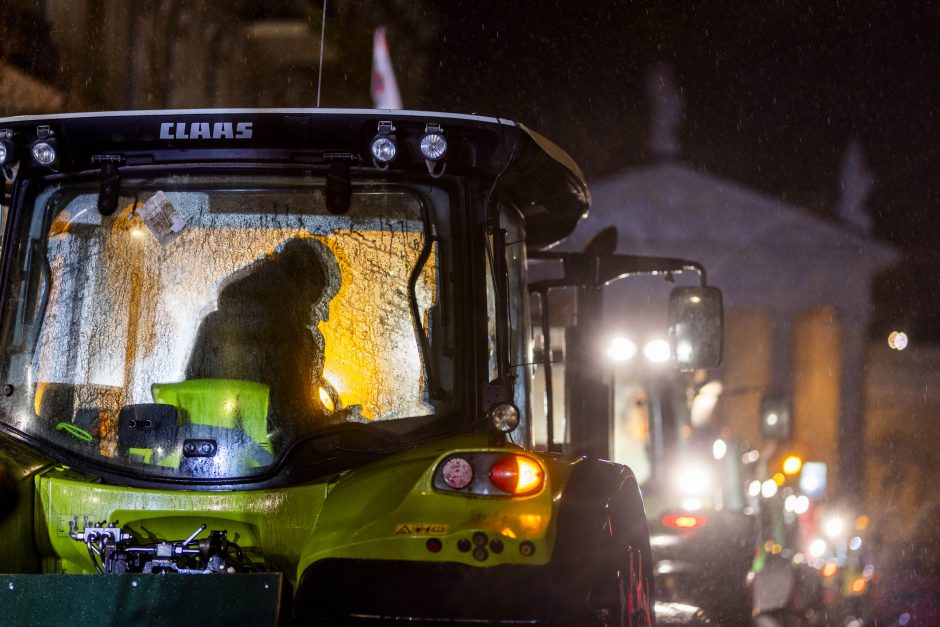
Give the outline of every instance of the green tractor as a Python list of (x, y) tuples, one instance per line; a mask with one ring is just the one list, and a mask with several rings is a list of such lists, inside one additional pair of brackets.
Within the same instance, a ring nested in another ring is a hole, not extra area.
[[(430, 622), (648, 626), (654, 622), (650, 549), (642, 499), (631, 469), (578, 453), (591, 450), (573, 435), (569, 452), (534, 450), (530, 396), (533, 363), (526, 259), (566, 236), (589, 208), (589, 193), (579, 167), (558, 147), (520, 124), (497, 118), (431, 113), (315, 109), (172, 111), (76, 114), (0, 119), (0, 166), (6, 181), (0, 283), (0, 611), (15, 624), (265, 624)], [(590, 291), (629, 273), (681, 271), (674, 261), (588, 253), (559, 256), (566, 271), (557, 283)], [(695, 313), (705, 287), (681, 288), (673, 328), (680, 354), (707, 363), (715, 349), (715, 312)], [(570, 420), (599, 428), (609, 417), (572, 414)]]

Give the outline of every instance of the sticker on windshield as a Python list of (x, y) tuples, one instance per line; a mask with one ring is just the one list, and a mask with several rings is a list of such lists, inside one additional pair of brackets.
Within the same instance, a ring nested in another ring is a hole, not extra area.
[(448, 526), (441, 524), (419, 523), (402, 523), (395, 526), (394, 535), (442, 535), (447, 534)]
[(162, 191), (158, 191), (145, 203), (137, 209), (137, 213), (162, 246), (166, 246), (176, 239), (185, 229), (187, 225), (185, 220)]

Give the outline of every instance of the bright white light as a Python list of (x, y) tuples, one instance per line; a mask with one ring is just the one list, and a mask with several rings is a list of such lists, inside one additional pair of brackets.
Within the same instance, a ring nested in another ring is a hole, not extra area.
[(615, 361), (626, 361), (634, 357), (637, 351), (637, 347), (635, 343), (623, 337), (618, 336), (612, 339), (605, 352), (609, 358)]
[(711, 486), (711, 477), (705, 469), (695, 466), (690, 466), (681, 469), (677, 474), (677, 486), (683, 494), (696, 495), (700, 495), (706, 492)]
[(825, 553), (826, 549), (826, 542), (822, 539), (817, 538), (811, 542), (809, 549), (810, 555), (815, 558), (819, 558)]
[(819, 487), (819, 481), (815, 476), (811, 475), (805, 475), (802, 479), (801, 484), (801, 488), (809, 492), (815, 492)]
[(778, 423), (779, 419), (777, 413), (770, 413), (766, 418), (766, 423), (770, 426), (774, 426)]
[(727, 445), (724, 440), (719, 438), (714, 441), (713, 446), (713, 455), (716, 460), (720, 460), (724, 458), (727, 452)]
[(686, 498), (682, 500), (681, 505), (682, 509), (689, 511), (696, 511), (702, 509), (702, 501), (697, 498)]
[(765, 498), (770, 498), (776, 495), (778, 488), (777, 484), (771, 479), (768, 479), (761, 484), (761, 495)]
[(391, 161), (395, 158), (397, 152), (397, 148), (393, 140), (387, 137), (379, 136), (373, 140), (371, 147), (371, 151), (376, 161), (383, 163), (387, 163)]
[(429, 160), (435, 161), (443, 157), (447, 150), (447, 142), (444, 136), (439, 133), (428, 133), (420, 140), (420, 149), (423, 156)]
[(809, 498), (804, 495), (800, 495), (796, 500), (794, 508), (794, 512), (797, 514), (803, 514), (807, 512), (809, 508)]
[(787, 496), (785, 500), (784, 507), (787, 512), (794, 512), (796, 507), (797, 497), (798, 496), (790, 494), (792, 495)]
[(650, 545), (653, 547), (662, 547), (671, 546), (677, 544), (679, 540), (678, 537), (671, 534), (662, 534), (660, 535), (650, 534)]
[(834, 516), (825, 521), (824, 526), (824, 531), (829, 538), (834, 538), (842, 534), (845, 526), (843, 521), (840, 517)]
[(32, 154), (34, 159), (38, 164), (47, 166), (52, 164), (56, 158), (56, 153), (53, 147), (48, 142), (38, 142), (32, 146)]
[(860, 549), (862, 545), (862, 539), (858, 536), (854, 536), (849, 542), (849, 548), (854, 551)]
[(666, 340), (656, 339), (646, 343), (643, 349), (644, 354), (648, 360), (657, 363), (662, 363), (668, 361), (670, 357), (670, 349), (669, 344)]
[(902, 331), (892, 331), (888, 337), (888, 344), (890, 348), (900, 351), (904, 350), (908, 345), (908, 335)]
[(748, 464), (757, 462), (760, 457), (759, 451), (753, 449), (742, 454), (742, 463)]
[(687, 363), (691, 361), (693, 354), (693, 347), (691, 343), (685, 339), (677, 343), (676, 352), (677, 360), (684, 363)]
[(757, 497), (761, 492), (761, 482), (758, 480), (754, 480), (749, 483), (747, 488), (749, 496), (753, 497)]

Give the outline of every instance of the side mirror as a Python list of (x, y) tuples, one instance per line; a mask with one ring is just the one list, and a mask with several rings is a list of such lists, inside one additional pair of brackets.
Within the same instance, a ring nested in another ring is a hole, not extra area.
[(723, 309), (721, 292), (717, 287), (678, 287), (673, 289), (670, 295), (668, 320), (671, 348), (675, 363), (680, 370), (691, 370), (716, 367), (721, 364), (723, 337)]

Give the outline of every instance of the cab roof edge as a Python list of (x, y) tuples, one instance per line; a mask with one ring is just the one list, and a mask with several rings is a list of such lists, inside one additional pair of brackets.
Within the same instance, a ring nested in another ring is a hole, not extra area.
[(208, 108), (204, 109), (179, 109), (133, 110), (65, 113), (13, 116), (0, 118), (0, 125), (7, 123), (41, 122), (48, 120), (57, 120), (91, 118), (130, 117), (177, 115), (228, 115), (257, 114), (318, 115), (326, 116), (339, 115), (365, 115), (401, 117), (411, 117), (470, 121), (514, 127), (518, 125), (514, 121), (498, 117), (431, 111), (411, 110), (320, 108)]

